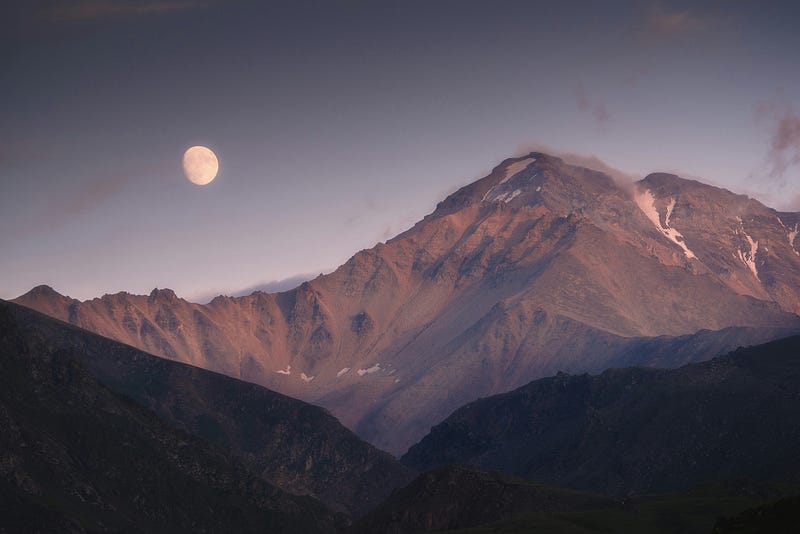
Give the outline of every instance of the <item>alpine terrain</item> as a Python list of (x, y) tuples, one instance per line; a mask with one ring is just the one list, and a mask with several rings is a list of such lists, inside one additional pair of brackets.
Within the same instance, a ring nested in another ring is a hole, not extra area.
[(221, 296), (204, 305), (187, 302), (165, 288), (144, 296), (120, 293), (80, 302), (41, 285), (15, 301), (73, 324), (164, 357), (213, 370), (324, 406), (362, 437), (395, 454), (402, 453), (455, 408), (483, 396), (504, 392), (556, 372), (598, 372), (611, 367), (633, 365), (677, 366), (800, 331), (800, 243), (794, 243), (800, 227), (800, 213), (780, 213), (748, 197), (669, 174), (652, 174), (635, 183), (619, 183), (602, 172), (568, 164), (558, 157), (536, 152), (502, 162), (487, 176), (450, 194), (433, 212), (404, 233), (357, 254), (338, 269), (286, 292), (232, 298)]

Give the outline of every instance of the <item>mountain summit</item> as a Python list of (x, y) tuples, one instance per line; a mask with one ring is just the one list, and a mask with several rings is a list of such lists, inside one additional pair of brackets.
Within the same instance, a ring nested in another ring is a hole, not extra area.
[(633, 184), (620, 184), (602, 172), (567, 164), (559, 158), (536, 152), (503, 161), (487, 176), (454, 192), (414, 227), (387, 242), (359, 252), (330, 275), (321, 276), (290, 291), (273, 294), (258, 292), (240, 298), (218, 297), (206, 305), (190, 303), (162, 290), (143, 297), (122, 293), (80, 302), (37, 288), (16, 301), (146, 351), (242, 378), (326, 407), (362, 437), (399, 454), (455, 408), (478, 397), (503, 392), (559, 370), (578, 372), (632, 364), (674, 366), (715, 356), (742, 345), (762, 342), (800, 330), (800, 243), (795, 244), (800, 214), (777, 212), (748, 197), (672, 175), (655, 173)]

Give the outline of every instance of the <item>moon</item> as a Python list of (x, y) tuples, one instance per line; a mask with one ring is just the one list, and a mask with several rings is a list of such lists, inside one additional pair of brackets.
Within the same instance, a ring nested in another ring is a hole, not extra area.
[(219, 166), (218, 160), (214, 152), (209, 148), (202, 146), (192, 146), (186, 150), (183, 156), (183, 169), (186, 176), (189, 181), (197, 185), (206, 185), (214, 180), (218, 172)]

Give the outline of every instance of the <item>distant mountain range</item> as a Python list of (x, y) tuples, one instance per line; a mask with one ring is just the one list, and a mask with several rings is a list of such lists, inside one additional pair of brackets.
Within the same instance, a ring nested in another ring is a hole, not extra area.
[(386, 243), (358, 253), (337, 270), (282, 293), (216, 298), (206, 305), (192, 304), (163, 289), (142, 297), (121, 292), (80, 303), (45, 287), (37, 287), (16, 302), (148, 352), (236, 377), (324, 406), (362, 437), (396, 455), (403, 452), (457, 407), (480, 397), (504, 392), (555, 372), (598, 372), (611, 367), (633, 365), (675, 366), (712, 357), (740, 347), (800, 332), (800, 243), (796, 244), (800, 214), (777, 212), (748, 197), (668, 174), (653, 174), (636, 183), (622, 184), (599, 171), (573, 166), (547, 154), (533, 153), (504, 161), (487, 176), (451, 194), (417, 225)]

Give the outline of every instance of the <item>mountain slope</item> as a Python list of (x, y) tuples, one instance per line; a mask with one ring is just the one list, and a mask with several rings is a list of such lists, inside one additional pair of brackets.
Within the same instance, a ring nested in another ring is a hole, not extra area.
[(387, 454), (362, 441), (322, 409), (251, 384), (211, 372), (155, 357), (135, 349), (53, 320), (35, 312), (7, 302), (0, 302), (0, 311), (4, 317), (3, 332), (26, 350), (40, 358), (63, 357), (75, 362), (102, 386), (154, 412), (166, 423), (228, 452), (252, 472), (290, 492), (314, 495), (333, 508), (357, 516), (379, 503), (390, 491), (411, 479), (412, 474)]
[[(537, 484), (498, 473), (461, 466), (448, 466), (422, 474), (406, 487), (396, 491), (382, 504), (352, 526), (347, 532), (370, 534), (399, 534), (423, 532), (435, 532), (528, 534), (532, 532), (595, 534), (625, 532), (669, 534), (708, 534), (720, 517), (737, 515), (743, 511), (797, 491), (797, 486), (790, 487), (774, 485), (737, 483), (713, 485), (678, 494), (614, 497)], [(790, 525), (791, 509), (788, 500), (782, 504), (784, 525)], [(738, 526), (745, 522), (738, 519), (719, 521), (722, 525)], [(747, 514), (752, 519), (759, 517), (757, 509)], [(755, 532), (775, 532), (763, 529)]]
[(637, 368), (609, 370), (598, 376), (564, 374), (535, 381), (512, 392), (476, 401), (457, 410), (404, 456), (403, 462), (420, 470), (459, 462), (499, 470), (540, 482), (615, 494), (643, 493), (682, 490), (701, 484), (739, 478), (763, 481), (800, 482), (800, 457), (795, 453), (800, 445), (800, 335), (735, 352), (716, 359), (671, 370)]
[(558, 513), (596, 509), (623, 509), (623, 503), (619, 500), (604, 496), (542, 486), (496, 473), (461, 467), (453, 466), (422, 474), (409, 485), (395, 492), (386, 502), (355, 525), (350, 532), (367, 534), (388, 533), (399, 534), (429, 531), (441, 531), (468, 527), (534, 512)]
[[(619, 184), (603, 173), (570, 165), (547, 154), (533, 153), (504, 161), (487, 176), (449, 195), (430, 215), (399, 236), (356, 254), (337, 270), (284, 293), (217, 298), (206, 305), (189, 304), (168, 290), (154, 290), (148, 297), (121, 293), (79, 303), (42, 286), (19, 298), (17, 302), (155, 354), (225, 373), (325, 406), (357, 433), (391, 452), (401, 453), (433, 424), (465, 401), (511, 389), (558, 370), (595, 371), (621, 364), (619, 355), (626, 352), (634, 360), (648, 356), (632, 349), (645, 338), (690, 336), (701, 330), (725, 332), (704, 332), (696, 344), (714, 349), (694, 352), (694, 360), (707, 359), (738, 345), (725, 343), (734, 327), (737, 344), (759, 343), (800, 329), (800, 253), (794, 242), (800, 220), (797, 214), (778, 213), (749, 198), (671, 175), (653, 174), (634, 184)], [(662, 359), (664, 366), (686, 362)]]
[(335, 532), (342, 522), (313, 498), (291, 496), (268, 483), (222, 453), (183, 432), (170, 428), (152, 413), (100, 384), (72, 350), (52, 347), (47, 339), (20, 330), (8, 304), (0, 307), (0, 435), (0, 532), (227, 532), (233, 530), (243, 532)]

